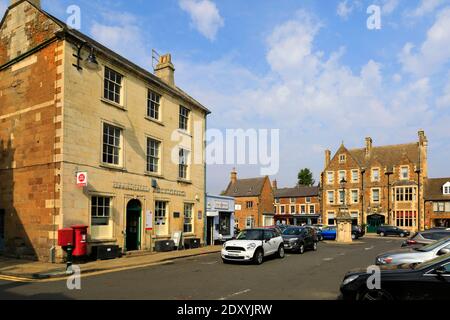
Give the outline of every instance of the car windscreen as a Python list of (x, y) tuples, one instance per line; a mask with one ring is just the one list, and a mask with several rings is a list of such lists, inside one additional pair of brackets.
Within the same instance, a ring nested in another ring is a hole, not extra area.
[(450, 244), (450, 239), (448, 238), (444, 238), (446, 239), (443, 239), (433, 243), (420, 248), (416, 248), (415, 250), (422, 252), (429, 252), (434, 250), (440, 247), (444, 244)]
[(285, 235), (300, 235), (302, 230), (304, 229), (298, 228), (288, 228), (284, 230), (282, 234)]
[(244, 230), (238, 235), (237, 240), (263, 240), (263, 230)]

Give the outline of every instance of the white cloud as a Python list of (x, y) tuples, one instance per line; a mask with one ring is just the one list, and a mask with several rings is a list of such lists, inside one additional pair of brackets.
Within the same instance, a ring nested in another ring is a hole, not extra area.
[(2, 18), (7, 8), (7, 4), (5, 0), (0, 0), (0, 19)]
[(339, 2), (337, 9), (337, 15), (346, 20), (353, 11), (353, 9), (354, 9), (352, 4), (349, 4), (349, 2), (350, 1), (347, 0)]
[(437, 107), (441, 109), (450, 109), (450, 74), (449, 72), (447, 83), (444, 88), (441, 96), (437, 98), (436, 103)]
[(399, 59), (404, 71), (419, 76), (424, 76), (431, 75), (440, 70), (440, 68), (450, 61), (450, 46), (448, 45), (450, 42), (450, 6), (440, 12), (437, 16), (436, 20), (432, 27), (428, 30), (426, 39), (417, 50), (415, 45), (411, 43), (405, 44), (402, 51), (399, 55)]
[[(313, 16), (302, 11), (289, 20), (275, 27), (267, 38), (267, 50), (266, 59), (270, 69), (266, 74), (258, 75), (239, 65), (231, 58), (224, 59), (201, 66), (184, 61), (182, 70), (178, 69), (178, 79), (181, 86), (211, 108), (213, 112), (209, 119), (209, 128), (281, 128), (281, 166), (283, 170), (277, 178), (284, 184), (295, 184), (295, 171), (302, 167), (309, 167), (319, 174), (323, 167), (323, 148), (338, 147), (343, 137), (347, 137), (345, 143), (349, 147), (361, 146), (366, 135), (373, 136), (377, 144), (398, 143), (414, 140), (418, 129), (432, 127), (434, 114), (431, 108), (433, 102), (432, 85), (428, 77), (420, 77), (412, 81), (397, 74), (385, 74), (382, 64), (372, 60), (367, 61), (359, 70), (353, 70), (341, 61), (346, 49), (341, 48), (328, 54), (317, 50), (314, 43), (322, 24)], [(209, 188), (218, 191), (224, 188), (224, 181), (228, 181), (228, 172), (224, 172), (222, 167), (213, 167), (215, 181), (209, 181)], [(204, 78), (206, 69), (208, 76)], [(252, 171), (245, 168), (246, 173)]]
[(442, 5), (450, 2), (447, 0), (421, 0), (418, 6), (413, 10), (408, 13), (407, 12), (407, 16), (414, 17), (421, 17), (428, 14), (432, 13)]
[(397, 8), (399, 4), (400, 0), (384, 0), (383, 4), (382, 5), (382, 13), (388, 15), (393, 13)]
[(212, 1), (208, 0), (179, 0), (179, 4), (181, 9), (189, 13), (191, 20), (192, 25), (204, 36), (211, 41), (215, 40), (217, 32), (220, 28), (224, 26), (224, 20), (221, 16), (217, 7)]
[(113, 50), (145, 68), (151, 68), (151, 50), (147, 48), (146, 42), (141, 27), (135, 23), (140, 20), (132, 14), (107, 11), (100, 14), (103, 18), (104, 22), (94, 21), (90, 29), (90, 32), (94, 39)]

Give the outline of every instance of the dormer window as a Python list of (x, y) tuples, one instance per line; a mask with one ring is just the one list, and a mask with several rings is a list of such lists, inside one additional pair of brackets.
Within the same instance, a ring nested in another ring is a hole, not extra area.
[(400, 178), (401, 180), (405, 180), (409, 179), (409, 167), (405, 166), (406, 167), (401, 167), (400, 170)]
[(345, 154), (341, 154), (340, 156), (339, 154), (339, 163), (345, 163), (346, 161), (346, 156)]
[(446, 195), (450, 195), (450, 182), (446, 182), (448, 183), (444, 184), (443, 189), (443, 194)]

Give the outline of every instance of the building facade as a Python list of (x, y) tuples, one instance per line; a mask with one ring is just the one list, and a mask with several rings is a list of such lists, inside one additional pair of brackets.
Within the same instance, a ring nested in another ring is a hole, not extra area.
[(369, 232), (374, 232), (379, 225), (386, 224), (398, 226), (413, 231), (424, 228), (423, 186), (427, 176), (427, 151), (428, 141), (423, 131), (418, 132), (419, 137), (418, 142), (406, 144), (375, 147), (371, 138), (366, 138), (366, 147), (358, 149), (348, 149), (342, 144), (332, 159), (330, 150), (325, 151), (325, 168), (321, 176), (323, 216), (323, 222), (334, 226), (336, 217), (344, 201), (348, 208), (355, 224), (367, 225)]
[[(87, 225), (89, 245), (116, 244), (127, 250), (151, 250), (157, 240), (170, 238), (173, 232), (184, 231), (184, 238), (195, 237), (204, 240), (205, 210), (205, 186), (204, 135), (208, 110), (176, 86), (174, 80), (174, 68), (169, 54), (161, 57), (154, 73), (141, 68), (43, 11), (39, 1), (13, 1), (2, 20), (0, 27), (0, 137), (2, 144), (0, 191), (0, 211), (4, 212), (4, 234), (5, 252), (18, 256), (34, 257), (43, 260), (54, 260), (60, 258), (62, 253), (57, 247), (57, 229), (74, 225)], [(77, 173), (83, 173), (87, 182), (81, 186), (77, 185)]]
[(274, 201), (273, 192), (269, 177), (265, 177), (248, 179), (237, 179), (237, 173), (234, 169), (231, 173), (231, 180), (224, 194), (226, 196), (235, 198), (235, 227), (240, 230), (256, 227), (270, 226), (274, 224), (274, 209), (273, 205)]
[(293, 188), (277, 188), (276, 179), (273, 184), (274, 193), (275, 223), (280, 223), (290, 225), (314, 224), (321, 223), (321, 217), (320, 194), (319, 187), (309, 186), (297, 186)]
[(234, 198), (222, 196), (211, 195), (207, 195), (206, 205), (207, 203), (207, 226), (206, 230), (207, 234), (206, 238), (207, 244), (212, 245), (232, 239), (235, 234), (235, 217), (234, 213), (235, 207), (235, 202)]
[(450, 178), (437, 178), (435, 179), (427, 179), (425, 186), (425, 197), (424, 195), (426, 218), (426, 222), (425, 227), (428, 228), (439, 227), (443, 227), (450, 228)]

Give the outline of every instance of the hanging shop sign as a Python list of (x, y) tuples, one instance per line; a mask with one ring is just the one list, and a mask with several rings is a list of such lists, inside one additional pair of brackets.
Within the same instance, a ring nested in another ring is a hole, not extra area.
[(78, 172), (76, 176), (76, 183), (78, 187), (86, 187), (87, 185), (88, 180), (87, 179), (87, 172)]

